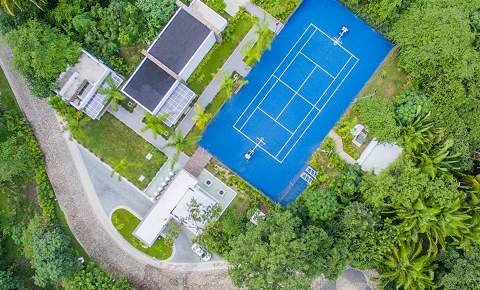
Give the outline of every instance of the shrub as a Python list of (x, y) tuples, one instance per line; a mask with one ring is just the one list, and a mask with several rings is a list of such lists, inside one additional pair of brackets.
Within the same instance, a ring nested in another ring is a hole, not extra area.
[(31, 20), (21, 26), (15, 30), (8, 32), (5, 36), (6, 41), (12, 49), (13, 55), (13, 62), (16, 68), (24, 75), (33, 94), (39, 97), (48, 97), (52, 95), (55, 88), (56, 81), (60, 73), (64, 71), (68, 65), (76, 62), (80, 54), (80, 45), (72, 41), (66, 36), (61, 34), (58, 30), (36, 20)]
[(399, 135), (399, 128), (395, 120), (394, 102), (381, 96), (368, 96), (368, 97), (360, 99), (353, 105), (353, 112), (359, 117), (360, 121), (367, 126), (371, 134), (381, 142), (394, 142)]

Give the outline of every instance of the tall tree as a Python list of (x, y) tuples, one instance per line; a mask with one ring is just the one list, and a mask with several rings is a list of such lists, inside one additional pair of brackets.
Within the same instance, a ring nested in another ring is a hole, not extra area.
[(186, 148), (191, 146), (198, 142), (200, 138), (200, 136), (191, 136), (183, 137), (182, 132), (180, 131), (176, 131), (170, 138), (168, 142), (164, 147), (165, 148), (173, 148), (175, 151), (171, 161), (171, 167), (173, 168), (176, 163), (178, 160), (181, 154)]
[(29, 3), (34, 4), (38, 9), (43, 10), (41, 6), (45, 4), (45, 0), (0, 0), (0, 4), (3, 10), (11, 16), (15, 16), (15, 9), (23, 10), (27, 3)]
[(433, 262), (435, 257), (434, 250), (422, 255), (422, 242), (420, 241), (416, 243), (401, 243), (399, 247), (395, 246), (390, 254), (385, 257), (384, 266), (384, 270), (380, 276), (381, 280), (387, 285), (391, 283), (397, 289), (429, 289), (435, 287), (434, 278), (434, 270), (436, 266)]
[(68, 237), (64, 235), (62, 231), (54, 226), (46, 224), (36, 216), (30, 223), (22, 239), (25, 254), (31, 261), (32, 266), (35, 271), (34, 278), (35, 284), (41, 287), (51, 287), (56, 285), (64, 279), (76, 271), (78, 266), (77, 262), (72, 252), (71, 242)]
[(141, 130), (141, 132), (144, 132), (148, 130), (151, 130), (154, 138), (155, 139), (160, 135), (164, 134), (168, 132), (166, 128), (167, 128), (164, 122), (168, 117), (170, 115), (167, 113), (161, 114), (157, 116), (155, 116), (149, 113), (146, 113), (143, 121), (145, 125)]
[(113, 111), (117, 111), (118, 109), (119, 102), (123, 101), (127, 98), (126, 97), (120, 90), (115, 83), (111, 77), (108, 77), (106, 81), (107, 81), (107, 86), (99, 89), (98, 92), (105, 95), (104, 101), (104, 105), (110, 103)]
[(53, 93), (58, 76), (66, 69), (68, 64), (73, 64), (77, 61), (80, 54), (80, 45), (59, 32), (57, 29), (52, 28), (46, 24), (32, 19), (15, 30), (8, 32), (5, 36), (6, 41), (12, 49), (13, 55), (13, 62), (15, 66), (26, 78), (33, 94), (39, 97), (50, 97)]
[(196, 103), (194, 108), (196, 115), (193, 117), (192, 118), (193, 122), (194, 120), (196, 125), (200, 130), (203, 130), (212, 117), (212, 114), (210, 113), (205, 112), (202, 108), (198, 103)]

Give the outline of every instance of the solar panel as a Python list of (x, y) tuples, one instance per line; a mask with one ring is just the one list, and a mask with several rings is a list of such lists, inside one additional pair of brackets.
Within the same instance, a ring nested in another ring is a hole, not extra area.
[(189, 105), (191, 101), (196, 97), (195, 93), (189, 89), (185, 84), (180, 83), (177, 87), (168, 98), (164, 105), (160, 108), (159, 114), (167, 113), (169, 114), (168, 118), (163, 122), (170, 127), (174, 125), (179, 119)]

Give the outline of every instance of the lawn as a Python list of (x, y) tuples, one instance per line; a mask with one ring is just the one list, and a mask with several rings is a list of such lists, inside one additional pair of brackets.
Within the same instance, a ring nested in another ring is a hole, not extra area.
[[(357, 98), (362, 98), (366, 96), (375, 94), (387, 98), (392, 99), (400, 94), (409, 82), (406, 74), (399, 68), (397, 55), (395, 51), (390, 54), (358, 95)], [(356, 159), (359, 157), (365, 147), (365, 145), (360, 148), (354, 146), (352, 143), (353, 136), (350, 134), (350, 130), (358, 123), (357, 118), (350, 108), (336, 125), (335, 130), (342, 138), (345, 152)]]
[(133, 246), (137, 249), (159, 260), (164, 260), (168, 258), (172, 255), (172, 244), (168, 241), (163, 238), (158, 238), (151, 248), (146, 248), (138, 239), (133, 236), (133, 232), (140, 222), (140, 220), (126, 209), (117, 209), (112, 215), (112, 223), (121, 235)]
[[(80, 129), (75, 131), (74, 136), (76, 140), (113, 168), (122, 160), (125, 159), (127, 165), (127, 169), (123, 176), (143, 191), (167, 159), (163, 153), (145, 140), (110, 114), (106, 113), (100, 120), (91, 121), (85, 126)], [(150, 161), (145, 158), (148, 152), (154, 156)], [(141, 181), (138, 179), (141, 175), (145, 176), (145, 180)]]
[(222, 43), (216, 43), (192, 74), (188, 80), (188, 86), (196, 93), (200, 95), (208, 84), (211, 82), (215, 75), (248, 32), (254, 24), (255, 18), (242, 9), (233, 17), (231, 17), (227, 26), (222, 34), (223, 39)]

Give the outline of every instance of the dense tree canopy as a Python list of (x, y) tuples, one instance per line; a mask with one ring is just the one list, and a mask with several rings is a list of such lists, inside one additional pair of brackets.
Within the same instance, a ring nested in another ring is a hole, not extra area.
[(23, 241), (26, 256), (31, 259), (32, 266), (35, 270), (34, 280), (36, 285), (43, 287), (55, 285), (60, 281), (75, 272), (78, 266), (77, 262), (72, 252), (70, 240), (63, 234), (61, 230), (44, 223), (40, 218), (36, 217), (32, 221), (24, 234)]
[(74, 64), (77, 60), (80, 54), (80, 47), (78, 43), (72, 41), (66, 36), (60, 33), (58, 30), (38, 21), (32, 20), (6, 34), (5, 39), (12, 49), (14, 57), (13, 60), (15, 67), (26, 77), (32, 91), (36, 96), (43, 97), (47, 97), (52, 96), (56, 81), (61, 72), (65, 71), (68, 64)]

